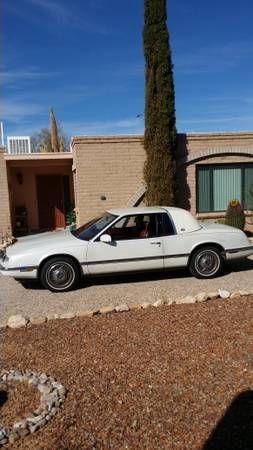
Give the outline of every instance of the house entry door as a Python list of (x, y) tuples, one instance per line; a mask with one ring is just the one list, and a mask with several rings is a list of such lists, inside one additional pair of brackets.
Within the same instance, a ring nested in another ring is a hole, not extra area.
[(63, 189), (63, 183), (61, 175), (37, 175), (36, 179), (37, 187), (37, 199), (38, 207), (39, 225), (40, 229), (51, 229), (60, 228), (65, 226), (64, 202)]

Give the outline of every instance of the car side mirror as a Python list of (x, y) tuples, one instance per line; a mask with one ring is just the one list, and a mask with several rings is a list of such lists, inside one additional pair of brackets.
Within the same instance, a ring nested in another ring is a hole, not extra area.
[(104, 234), (100, 236), (100, 242), (109, 243), (113, 242), (112, 241), (112, 239), (110, 235), (108, 234)]

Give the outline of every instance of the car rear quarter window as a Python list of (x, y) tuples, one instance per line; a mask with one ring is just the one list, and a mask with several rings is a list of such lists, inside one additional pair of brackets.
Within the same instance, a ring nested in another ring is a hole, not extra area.
[(157, 236), (163, 236), (174, 235), (175, 233), (175, 228), (173, 223), (171, 219), (167, 213), (160, 213), (162, 214), (157, 214), (157, 218), (158, 228)]

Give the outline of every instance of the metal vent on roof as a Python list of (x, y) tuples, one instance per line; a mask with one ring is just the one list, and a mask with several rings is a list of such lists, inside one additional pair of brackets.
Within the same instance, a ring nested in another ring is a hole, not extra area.
[(31, 146), (30, 137), (28, 136), (8, 136), (7, 139), (7, 150), (9, 154), (18, 154), (31, 153)]

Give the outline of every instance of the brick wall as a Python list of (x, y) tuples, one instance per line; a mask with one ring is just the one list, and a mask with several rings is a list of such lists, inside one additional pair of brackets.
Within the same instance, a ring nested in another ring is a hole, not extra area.
[[(143, 165), (146, 157), (144, 149), (142, 136), (127, 136), (93, 137), (82, 136), (73, 138), (72, 142), (74, 161), (74, 176), (76, 205), (78, 213), (78, 223), (82, 223), (99, 213), (110, 208), (127, 206), (129, 201), (140, 188), (143, 181)], [(178, 148), (177, 153), (178, 165), (177, 169), (178, 179), (178, 186), (177, 201), (178, 205), (190, 210), (194, 215), (196, 211), (196, 164), (203, 164), (247, 162), (253, 162), (253, 133), (193, 133), (191, 134), (179, 134), (178, 139)], [(107, 200), (101, 200), (101, 196), (105, 196)]]
[(0, 146), (0, 244), (1, 242), (1, 238), (6, 232), (10, 232), (10, 212), (9, 197), (7, 177), (6, 163), (4, 157), (4, 148)]
[[(178, 138), (178, 165), (177, 169), (178, 177), (178, 189), (177, 200), (178, 206), (188, 209), (194, 214), (197, 214), (196, 205), (196, 165), (201, 164), (243, 163), (249, 162), (253, 163), (253, 133), (248, 132), (232, 133), (202, 133), (180, 134)], [(204, 213), (198, 215), (198, 217), (209, 218), (223, 216), (223, 213)]]
[[(78, 223), (82, 223), (102, 212), (110, 208), (127, 206), (128, 202), (139, 188), (142, 180), (142, 174), (145, 157), (145, 153), (143, 147), (143, 138), (140, 136), (112, 136), (108, 137), (75, 137), (72, 142), (74, 160), (73, 160), (75, 195)], [(103, 195), (107, 200), (100, 199)]]

